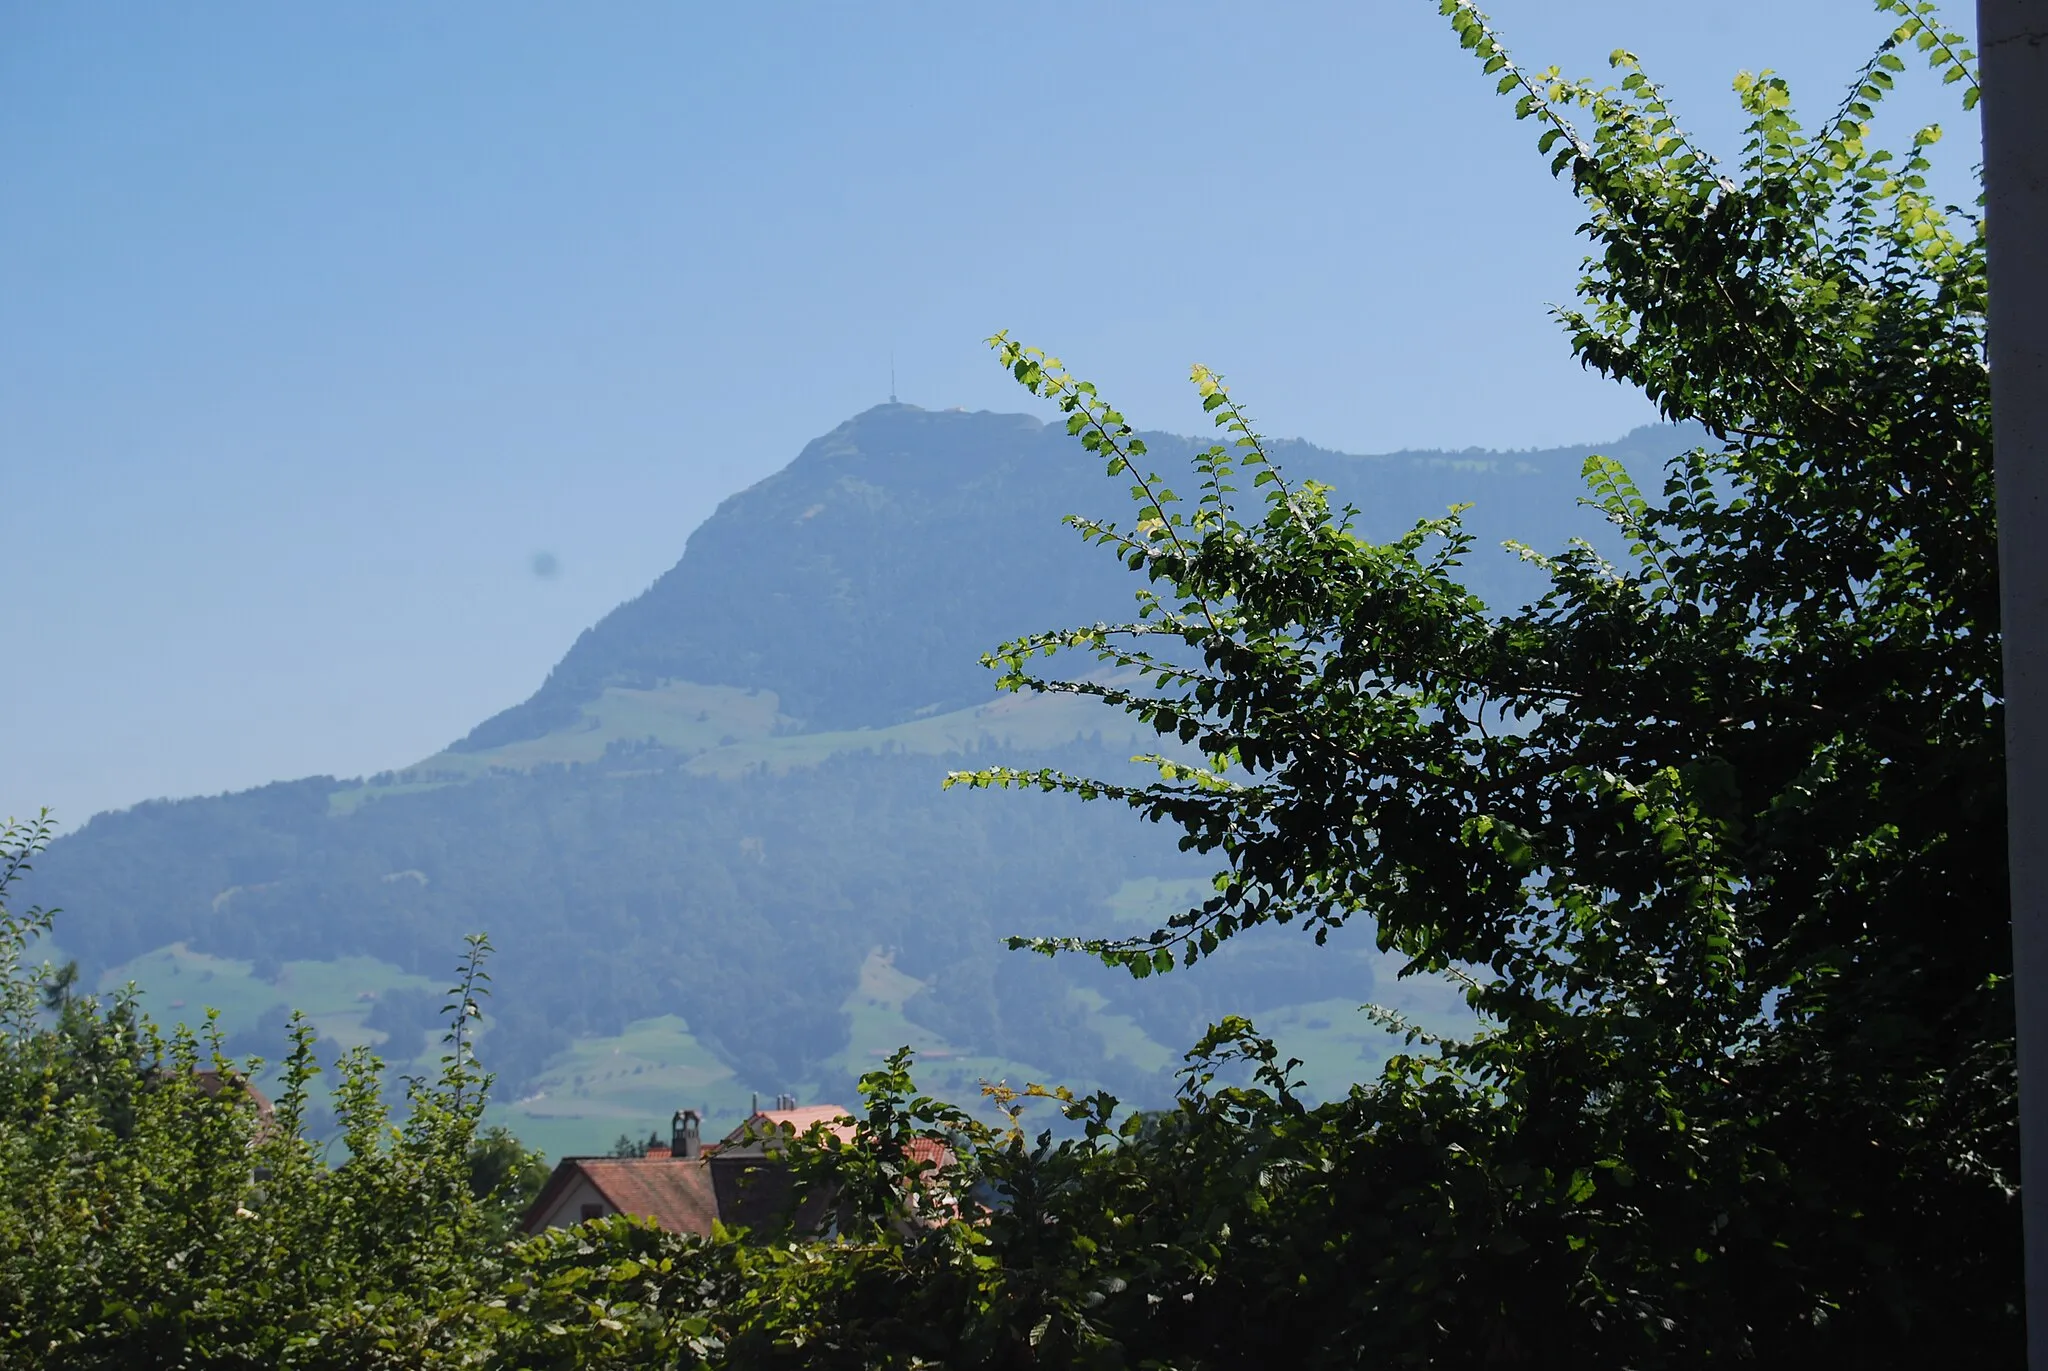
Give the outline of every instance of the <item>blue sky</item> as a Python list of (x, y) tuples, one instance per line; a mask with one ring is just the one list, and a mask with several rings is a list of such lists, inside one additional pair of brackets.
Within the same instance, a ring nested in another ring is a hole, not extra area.
[[(0, 526), (7, 667), (0, 675), (0, 815), (51, 805), (70, 823), (100, 809), (314, 773), (359, 774), (413, 762), (530, 691), (579, 630), (663, 571), (720, 499), (787, 462), (805, 441), (887, 395), (892, 352), (902, 399), (932, 407), (1023, 408), (979, 341), (998, 327), (1060, 353), (1149, 427), (1200, 425), (1182, 378), (1195, 360), (1223, 369), (1269, 431), (1354, 451), (1597, 441), (1648, 418), (1641, 400), (1579, 373), (1545, 314), (1576, 274), (1575, 206), (1427, 0), (1341, 4), (758, 4), (0, 5)], [(1733, 73), (1771, 65), (1818, 115), (1888, 27), (1862, 0), (1495, 0), (1494, 18), (1525, 64), (1599, 73), (1616, 45), (1639, 52), (1708, 144), (1734, 151)], [(1941, 120), (1958, 170), (1974, 162), (1975, 122), (1918, 72), (1888, 124)]]

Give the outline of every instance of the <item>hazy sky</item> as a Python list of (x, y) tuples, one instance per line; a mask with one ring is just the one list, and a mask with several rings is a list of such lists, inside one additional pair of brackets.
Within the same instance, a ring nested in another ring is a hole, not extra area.
[[(902, 399), (927, 406), (1024, 407), (980, 342), (997, 327), (1058, 352), (1146, 425), (1189, 431), (1202, 422), (1182, 379), (1197, 359), (1225, 370), (1269, 431), (1350, 450), (1596, 441), (1649, 418), (1641, 400), (1579, 374), (1544, 311), (1575, 278), (1577, 209), (1428, 0), (1309, 4), (606, 4), (54, 5), (0, 2), (0, 545), (5, 561), (0, 717), (0, 816), (49, 804), (71, 823), (103, 808), (320, 772), (353, 775), (416, 761), (531, 690), (580, 629), (664, 570), (720, 499), (786, 463), (807, 440), (886, 396), (893, 351)], [(1495, 0), (1494, 17), (1525, 64), (1599, 73), (1616, 45), (1639, 51), (1708, 142), (1733, 151), (1735, 71), (1776, 66), (1818, 117), (1888, 27), (1864, 0)], [(1974, 162), (1975, 122), (1917, 70), (1891, 126), (1941, 119), (1957, 168)]]

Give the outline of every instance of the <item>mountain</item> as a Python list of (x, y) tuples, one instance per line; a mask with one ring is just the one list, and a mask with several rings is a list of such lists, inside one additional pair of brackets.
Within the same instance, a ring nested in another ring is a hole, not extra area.
[[(480, 751), (574, 726), (580, 709), (608, 686), (646, 688), (671, 679), (773, 690), (793, 727), (814, 731), (879, 726), (981, 702), (989, 692), (978, 654), (1017, 632), (1123, 615), (1130, 605), (1130, 581), (1114, 558), (1085, 555), (1060, 519), (1077, 511), (1115, 511), (1122, 483), (1106, 484), (1101, 466), (1058, 426), (1020, 415), (926, 411), (906, 404), (872, 409), (809, 444), (790, 466), (729, 500), (691, 537), (683, 559), (654, 585), (581, 636), (532, 699), (481, 724), (454, 750)], [(1366, 526), (1376, 537), (1484, 494), (1468, 522), (1482, 535), (1537, 537), (1569, 520), (1584, 448), (1518, 453), (1405, 453), (1360, 459), (1286, 441), (1274, 448), (1280, 462), (1366, 499)], [(1162, 470), (1184, 470), (1198, 444), (1174, 435), (1147, 434), (1152, 459)], [(1652, 427), (1602, 449), (1622, 461), (1649, 456), (1660, 430)]]
[[(853, 1077), (896, 1042), (915, 1041), (957, 1090), (988, 1074), (1106, 1085), (1135, 1100), (1163, 1100), (1177, 1053), (1223, 1011), (1291, 1025), (1324, 1088), (1340, 1086), (1376, 1050), (1350, 1010), (1366, 998), (1446, 998), (1392, 983), (1364, 933), (1323, 950), (1282, 930), (1234, 946), (1213, 965), (1141, 984), (1084, 964), (1002, 952), (1005, 933), (1141, 928), (1198, 894), (1205, 871), (1128, 814), (1047, 797), (940, 792), (946, 770), (995, 758), (1106, 771), (1151, 745), (1118, 716), (1077, 701), (995, 698), (978, 654), (1019, 632), (1127, 615), (1134, 577), (1059, 522), (1069, 512), (1121, 515), (1124, 489), (1058, 427), (1024, 416), (883, 405), (809, 444), (788, 467), (721, 504), (666, 575), (580, 636), (532, 697), (408, 770), (350, 782), (324, 776), (100, 815), (51, 846), (30, 894), (65, 911), (58, 940), (105, 984), (134, 970), (159, 1010), (232, 1000), (236, 1044), (274, 1049), (284, 1005), (312, 997), (336, 1042), (378, 1042), (400, 1061), (428, 1048), (432, 974), (455, 959), (463, 933), (486, 928), (499, 948), (485, 1054), (525, 1126), (586, 1146), (687, 1098), (796, 1091), (849, 1097)], [(1331, 483), (1377, 537), (1471, 500), (1472, 586), (1495, 605), (1518, 601), (1532, 586), (1526, 566), (1491, 546), (1512, 536), (1542, 547), (1603, 532), (1576, 503), (1582, 449), (1349, 456), (1291, 441), (1274, 449), (1285, 469)], [(1649, 427), (1597, 450), (1647, 469), (1697, 436)], [(1156, 468), (1183, 472), (1194, 440), (1146, 434)]]

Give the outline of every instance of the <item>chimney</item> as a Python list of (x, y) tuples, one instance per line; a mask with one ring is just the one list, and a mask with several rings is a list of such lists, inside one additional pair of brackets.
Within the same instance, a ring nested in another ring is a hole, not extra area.
[(671, 1144), (668, 1150), (671, 1156), (678, 1159), (695, 1160), (701, 1156), (701, 1142), (700, 1117), (697, 1111), (685, 1109), (676, 1112), (672, 1118)]

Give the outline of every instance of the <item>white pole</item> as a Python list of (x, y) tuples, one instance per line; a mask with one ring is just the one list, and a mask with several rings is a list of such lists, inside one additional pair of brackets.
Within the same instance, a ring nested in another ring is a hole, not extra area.
[(2029, 1366), (2048, 1371), (2048, 841), (2048, 663), (2048, 0), (1977, 0), (1990, 291), (1989, 330), (2000, 558), (2009, 814), (2009, 864), (2020, 1087), (2021, 1170)]

